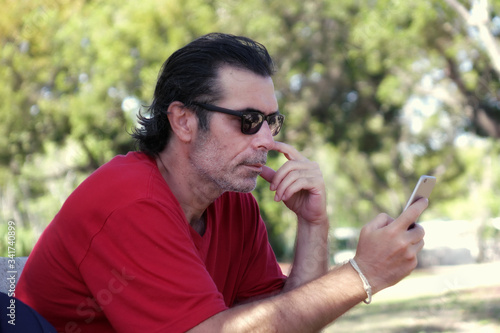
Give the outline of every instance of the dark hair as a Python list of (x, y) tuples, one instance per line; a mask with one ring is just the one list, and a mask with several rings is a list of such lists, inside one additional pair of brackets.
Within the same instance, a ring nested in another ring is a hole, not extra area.
[(265, 47), (261, 44), (245, 37), (218, 33), (211, 33), (198, 38), (175, 52), (165, 61), (159, 75), (152, 103), (147, 110), (150, 114), (146, 116), (139, 114), (138, 119), (139, 126), (135, 129), (132, 135), (138, 145), (139, 150), (152, 156), (156, 155), (164, 149), (170, 137), (172, 131), (167, 115), (167, 110), (170, 104), (175, 101), (180, 101), (195, 112), (198, 118), (200, 130), (208, 130), (208, 112), (193, 105), (194, 101), (212, 103), (222, 98), (222, 92), (217, 81), (219, 69), (226, 65), (251, 71), (264, 77), (273, 75), (275, 71), (274, 64)]

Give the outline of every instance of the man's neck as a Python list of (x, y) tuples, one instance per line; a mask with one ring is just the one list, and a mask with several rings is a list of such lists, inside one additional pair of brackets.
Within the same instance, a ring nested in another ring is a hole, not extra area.
[(203, 214), (199, 220), (198, 221), (194, 221), (190, 223), (191, 227), (201, 236), (203, 236), (206, 230), (206, 214)]
[(167, 184), (181, 206), (188, 222), (200, 235), (204, 234), (206, 226), (204, 215), (206, 209), (215, 199), (221, 195), (220, 191), (204, 186), (198, 175), (192, 169), (189, 165), (185, 165), (181, 163), (179, 158), (172, 158), (166, 150), (156, 157), (156, 162), (159, 170)]

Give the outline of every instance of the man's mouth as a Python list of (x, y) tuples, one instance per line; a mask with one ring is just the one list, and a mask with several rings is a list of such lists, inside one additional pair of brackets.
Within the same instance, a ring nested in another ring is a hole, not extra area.
[(261, 159), (248, 160), (242, 163), (245, 166), (260, 174), (262, 172), (262, 168), (266, 163), (267, 158)]
[(246, 164), (246, 166), (254, 170), (260, 174), (262, 172), (262, 168), (263, 164), (259, 164), (261, 163), (257, 164)]

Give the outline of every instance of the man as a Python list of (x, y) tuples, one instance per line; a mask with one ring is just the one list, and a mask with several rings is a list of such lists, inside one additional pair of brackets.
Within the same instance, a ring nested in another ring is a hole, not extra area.
[[(407, 230), (427, 206), (426, 199), (418, 201), (396, 220), (382, 213), (362, 229), (355, 260), (329, 271), (327, 244), (329, 222), (327, 218), (325, 186), (318, 165), (308, 160), (291, 146), (272, 139), (281, 129), (284, 118), (279, 112), (272, 79), (273, 64), (265, 48), (251, 39), (222, 34), (209, 34), (196, 40), (174, 53), (165, 63), (159, 76), (149, 117), (140, 117), (140, 126), (134, 134), (141, 151), (117, 157), (99, 169), (77, 188), (45, 231), (31, 254), (19, 282), (18, 297), (36, 309), (61, 332), (231, 332), (264, 331), (302, 332), (317, 331), (372, 294), (398, 282), (415, 268), (417, 252), (422, 248), (424, 232), (420, 226)], [(281, 201), (297, 215), (297, 238), (293, 267), (288, 277), (283, 276), (268, 242), (264, 224), (253, 196), (248, 193), (254, 189), (259, 175), (268, 181), (277, 201)], [(267, 154), (271, 149), (283, 153), (289, 160), (276, 171), (265, 166)]]

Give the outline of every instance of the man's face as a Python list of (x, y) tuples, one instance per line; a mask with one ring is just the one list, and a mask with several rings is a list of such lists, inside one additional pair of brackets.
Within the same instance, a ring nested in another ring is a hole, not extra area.
[[(215, 185), (221, 191), (250, 192), (256, 187), (256, 179), (262, 170), (262, 166), (266, 163), (267, 153), (274, 141), (266, 121), (257, 133), (252, 135), (246, 135), (241, 132), (241, 121), (239, 117), (216, 112), (211, 115), (209, 132), (198, 131), (190, 156), (191, 163), (203, 180)], [(223, 98), (214, 104), (220, 107), (236, 110), (243, 110), (249, 108), (261, 111), (267, 115), (278, 111), (278, 104), (274, 92), (274, 86), (271, 77), (262, 77), (251, 72), (226, 66), (219, 70), (219, 81), (223, 94)]]

